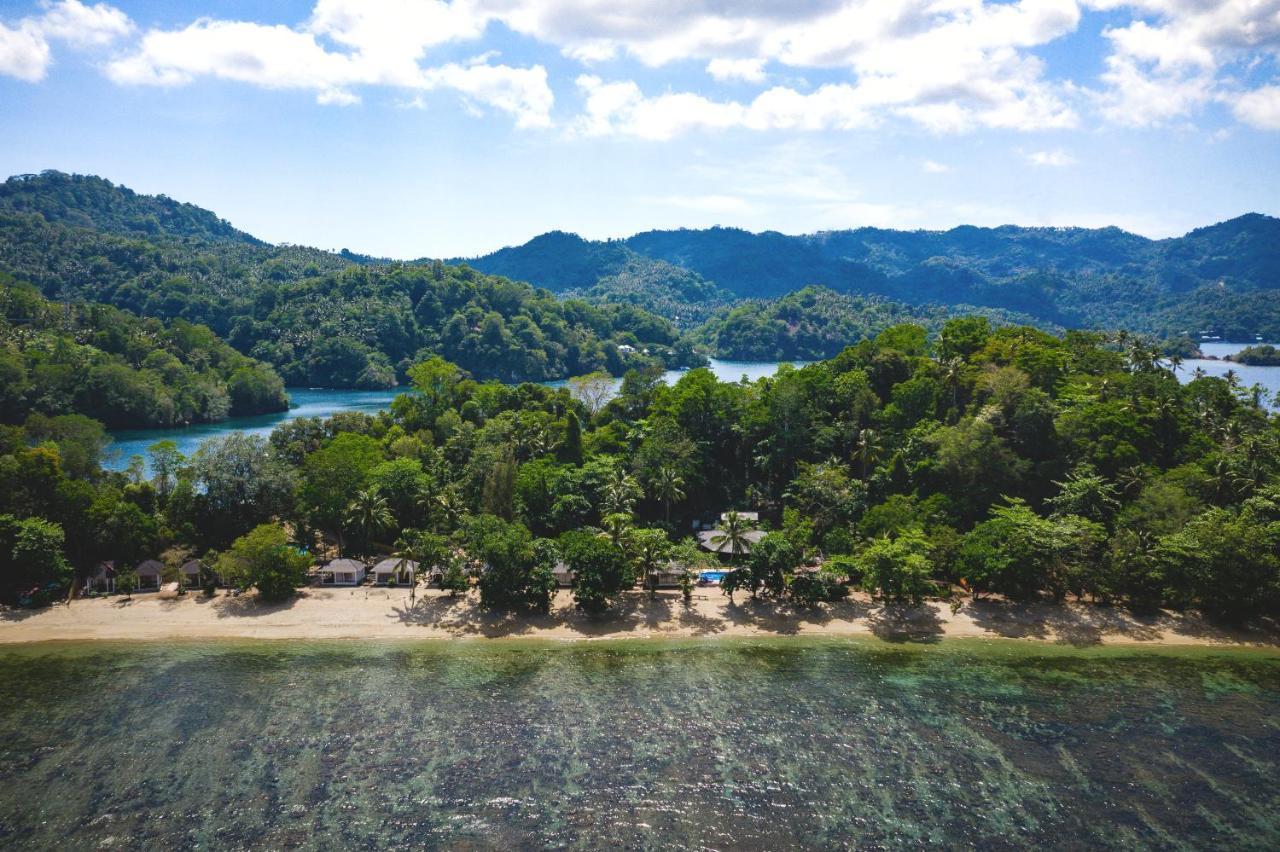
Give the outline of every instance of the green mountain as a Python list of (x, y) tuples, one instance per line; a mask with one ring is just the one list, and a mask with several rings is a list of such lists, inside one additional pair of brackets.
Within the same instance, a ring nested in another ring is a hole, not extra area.
[[(914, 305), (975, 306), (1024, 313), (1042, 326), (1111, 327), (1166, 334), (1203, 331), (1241, 339), (1280, 334), (1280, 301), (1272, 297), (1280, 284), (1280, 219), (1253, 213), (1172, 239), (1152, 240), (1114, 228), (959, 227), (946, 231), (898, 231), (870, 228), (798, 236), (724, 228), (645, 232), (621, 241), (594, 243), (566, 234), (545, 235), (527, 244), (468, 261), (472, 266), (554, 289), (588, 289), (593, 273), (597, 282), (608, 280), (623, 256), (637, 269), (647, 263), (678, 267), (738, 299), (773, 299), (815, 283), (843, 293), (878, 295)], [(571, 281), (555, 273), (557, 252), (570, 257)]]
[(100, 178), (50, 173), (12, 178), (0, 187), (0, 270), (34, 285), (50, 298), (108, 304), (141, 316), (206, 325), (242, 353), (273, 365), (289, 384), (334, 387), (391, 387), (411, 364), (431, 354), (441, 354), (481, 378), (548, 380), (603, 369), (617, 373), (642, 364), (685, 365), (701, 361), (675, 326), (627, 300), (595, 306), (464, 267), (432, 262), (409, 264), (294, 246), (270, 246), (236, 229), (210, 212), (162, 197), (139, 195)]
[(599, 303), (622, 303), (635, 305), (668, 318), (681, 328), (690, 329), (702, 324), (719, 308), (737, 301), (735, 294), (708, 282), (700, 275), (677, 264), (644, 256), (618, 241), (593, 242), (565, 232), (554, 231), (540, 236), (518, 248), (506, 248), (480, 259), (481, 265), (472, 260), (454, 260), (453, 263), (467, 263), (488, 273), (531, 282), (565, 296), (582, 298)]

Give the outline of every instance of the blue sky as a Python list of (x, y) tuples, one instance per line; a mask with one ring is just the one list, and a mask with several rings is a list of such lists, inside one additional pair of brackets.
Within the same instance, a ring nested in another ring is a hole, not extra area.
[(9, 175), (51, 168), (100, 175), (143, 192), (159, 192), (209, 208), (264, 239), (401, 257), (470, 255), (517, 243), (556, 227), (599, 239), (647, 229), (718, 224), (796, 233), (862, 226), (945, 228), (959, 224), (1114, 225), (1152, 236), (1168, 236), (1250, 211), (1280, 215), (1280, 0), (892, 0), (356, 0), (84, 3), (73, 0), (0, 1), (0, 170)]

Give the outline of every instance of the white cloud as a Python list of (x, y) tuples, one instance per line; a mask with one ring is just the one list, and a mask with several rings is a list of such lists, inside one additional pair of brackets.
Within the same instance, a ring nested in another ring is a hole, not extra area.
[(711, 60), (705, 70), (715, 79), (721, 82), (735, 80), (754, 83), (762, 83), (767, 76), (764, 69), (765, 59), (739, 59), (717, 58)]
[(316, 102), (321, 105), (348, 106), (357, 105), (361, 103), (361, 97), (347, 90), (336, 88), (321, 90), (316, 97)]
[(1258, 128), (1269, 130), (1280, 130), (1280, 85), (1270, 85), (1240, 95), (1233, 104), (1233, 112), (1239, 120)]
[(40, 30), (46, 37), (63, 40), (77, 46), (105, 46), (130, 34), (135, 29), (127, 15), (120, 10), (104, 3), (89, 6), (75, 0), (63, 0), (57, 3), (46, 2), (41, 5), (46, 11), (39, 24)]
[[(981, 126), (1022, 130), (1074, 127), (1079, 119), (1068, 102), (1069, 87), (1045, 80), (1043, 62), (1027, 51), (1075, 30), (1080, 14), (1075, 0), (1024, 0), (1011, 4), (964, 0), (928, 0), (796, 3), (786, 11), (746, 12), (731, 18), (717, 12), (723, 4), (711, 2), (668, 3), (640, 0), (618, 17), (586, 14), (564, 22), (548, 13), (558, 2), (539, 3), (542, 14), (516, 20), (515, 27), (543, 38), (602, 40), (653, 65), (677, 58), (708, 58), (707, 71), (718, 79), (763, 76), (764, 63), (770, 60), (795, 68), (847, 69), (852, 75), (849, 82), (832, 82), (808, 92), (787, 86), (770, 88), (748, 103), (714, 102), (694, 92), (644, 96), (634, 84), (608, 84), (629, 87), (629, 96), (612, 110), (594, 110), (586, 124), (594, 133), (615, 132), (660, 139), (694, 128), (739, 126), (755, 129), (816, 129), (861, 127), (900, 117), (938, 133), (964, 132)], [(728, 58), (734, 52), (757, 57), (749, 60)]]
[(1060, 149), (1044, 151), (1037, 151), (1026, 154), (1026, 158), (1031, 164), (1041, 167), (1066, 167), (1076, 164), (1077, 160), (1070, 154)]
[[(940, 134), (989, 128), (1025, 131), (1078, 126), (1080, 107), (1093, 105), (1106, 121), (1147, 127), (1187, 117), (1213, 101), (1227, 102), (1240, 121), (1269, 129), (1267, 88), (1249, 83), (1256, 62), (1280, 63), (1280, 0), (720, 0), (339, 0), (316, 0), (305, 20), (254, 22), (204, 18), (174, 29), (150, 29), (106, 66), (111, 77), (122, 83), (177, 86), (206, 76), (270, 88), (307, 90), (322, 104), (356, 104), (362, 87), (385, 86), (409, 96), (442, 89), (458, 91), (470, 106), (509, 112), (521, 127), (548, 126), (555, 100), (543, 66), (520, 68), (499, 64), (491, 51), (461, 65), (429, 60), (433, 49), (481, 39), (497, 25), (539, 41), (586, 65), (630, 57), (649, 67), (697, 61), (715, 81), (757, 85), (755, 96), (719, 102), (696, 90), (649, 93), (628, 79), (582, 85), (589, 109), (571, 125), (579, 132), (663, 139), (696, 129), (853, 129), (901, 120)], [(86, 49), (116, 44), (136, 30), (126, 14), (105, 3), (42, 0), (31, 17), (0, 23), (0, 73), (26, 80), (41, 80), (52, 60), (51, 40)], [(1083, 8), (1113, 15), (1103, 33), (1110, 50), (1095, 92), (1051, 73), (1037, 50), (1078, 30)], [(767, 67), (785, 84), (766, 88)], [(813, 70), (823, 85), (801, 83)]]
[(132, 32), (134, 26), (123, 12), (104, 3), (89, 6), (75, 0), (65, 0), (55, 3), (45, 1), (39, 5), (44, 14), (24, 18), (11, 27), (0, 21), (0, 73), (28, 82), (43, 80), (52, 61), (51, 40), (58, 40), (78, 48), (103, 47)]
[[(1080, 15), (1076, 0), (794, 0), (788, 3), (727, 4), (719, 0), (457, 0), (318, 0), (308, 21), (299, 28), (203, 19), (180, 30), (147, 32), (138, 50), (112, 63), (110, 73), (120, 81), (177, 85), (205, 75), (277, 88), (311, 88), (322, 94), (362, 85), (387, 85), (413, 89), (455, 79), (456, 72), (421, 67), (427, 50), (437, 45), (479, 38), (493, 21), (558, 48), (562, 54), (585, 63), (603, 62), (625, 53), (652, 67), (697, 58), (715, 80), (762, 84), (767, 63), (846, 72), (849, 76), (812, 89), (794, 84), (765, 89), (749, 102), (716, 102), (695, 91), (647, 95), (630, 81), (580, 85), (588, 99), (588, 110), (574, 125), (578, 131), (596, 134), (615, 132), (662, 140), (696, 128), (813, 129), (862, 127), (898, 117), (940, 133), (987, 127), (1026, 129), (1071, 127), (1078, 121), (1064, 86), (1045, 79), (1043, 63), (1029, 51), (1076, 29)], [(476, 74), (469, 98), (514, 113), (522, 126), (547, 125), (552, 97), (542, 69), (508, 69), (494, 67), (483, 85)]]
[[(471, 108), (489, 107), (513, 115), (519, 127), (548, 126), (553, 98), (543, 67), (520, 68), (488, 63), (494, 54), (475, 57), (465, 65), (453, 63), (435, 67), (422, 65), (423, 54), (433, 44), (479, 34), (474, 22), (442, 3), (409, 3), (405, 0), (353, 3), (346, 0), (321, 0), (306, 28), (202, 19), (181, 30), (151, 30), (145, 34), (134, 52), (111, 62), (107, 70), (110, 77), (121, 84), (181, 86), (203, 76), (224, 79), (270, 88), (315, 90), (318, 104), (349, 105), (360, 102), (353, 86), (387, 86), (418, 92), (448, 89), (460, 93)], [(324, 42), (340, 44), (343, 49), (333, 49)]]
[(48, 44), (36, 27), (24, 23), (13, 29), (0, 22), (0, 73), (28, 82), (35, 82), (42, 79), (51, 60), (50, 49)]
[(935, 174), (939, 174), (946, 173), (951, 171), (951, 166), (931, 160), (925, 160), (922, 164), (922, 168), (926, 173)]
[[(1111, 10), (1126, 7), (1144, 16), (1125, 25), (1103, 30), (1112, 47), (1102, 78), (1104, 88), (1100, 95), (1103, 114), (1114, 122), (1136, 126), (1153, 126), (1186, 117), (1213, 100), (1241, 100), (1232, 72), (1265, 56), (1280, 61), (1280, 0), (1088, 0), (1094, 8)], [(1236, 115), (1247, 122), (1248, 106), (1243, 113), (1236, 107)]]

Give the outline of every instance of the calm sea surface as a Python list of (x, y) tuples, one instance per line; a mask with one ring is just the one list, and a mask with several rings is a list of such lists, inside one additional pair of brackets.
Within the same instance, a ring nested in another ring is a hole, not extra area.
[(1280, 393), (1280, 367), (1249, 366), (1223, 360), (1216, 360), (1237, 353), (1247, 346), (1261, 344), (1219, 343), (1206, 342), (1200, 344), (1201, 352), (1213, 359), (1186, 359), (1177, 374), (1180, 380), (1185, 383), (1192, 380), (1194, 372), (1198, 367), (1211, 376), (1223, 377), (1230, 369), (1238, 376), (1241, 387), (1248, 388), (1260, 383), (1267, 390), (1266, 401), (1271, 410), (1278, 410), (1275, 401), (1276, 395)]
[[(119, 431), (112, 433), (113, 441), (103, 466), (107, 469), (122, 470), (128, 467), (131, 457), (137, 455), (145, 457), (148, 447), (160, 440), (173, 440), (184, 455), (190, 457), (204, 440), (234, 432), (242, 432), (266, 436), (280, 423), (299, 417), (328, 417), (343, 411), (361, 411), (373, 413), (388, 407), (396, 395), (405, 390), (361, 391), (291, 388), (289, 392), (293, 408), (286, 412), (251, 417), (235, 418), (213, 424), (205, 424), (182, 428)], [(753, 380), (776, 373), (778, 362), (740, 362), (711, 359), (711, 369), (722, 381), (736, 381), (744, 377)], [(663, 379), (669, 383), (677, 380), (685, 371), (667, 371)], [(545, 383), (556, 387), (566, 385), (565, 381)], [(799, 366), (808, 362), (795, 362)]]
[(287, 643), (38, 645), (0, 649), (0, 847), (52, 849), (143, 848), (539, 848), (728, 849), (976, 847), (986, 849), (1064, 848), (1273, 850), (1280, 847), (1280, 654), (1265, 651), (1077, 649), (1016, 643), (945, 642), (929, 647), (793, 638), (760, 641), (598, 642), (556, 646), (515, 642), (411, 644)]

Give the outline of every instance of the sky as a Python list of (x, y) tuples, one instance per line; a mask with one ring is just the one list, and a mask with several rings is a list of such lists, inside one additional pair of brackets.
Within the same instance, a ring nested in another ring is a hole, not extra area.
[(655, 228), (726, 226), (797, 233), (868, 226), (938, 229), (961, 225), (1115, 226), (1161, 238), (1253, 211), (1280, 215), (1280, 0), (451, 0), (143, 0), (93, 4), (70, 0), (0, 0), (0, 173), (19, 174), (51, 169), (90, 174), (206, 207), (262, 239), (401, 258), (473, 256), (556, 229), (607, 239)]

